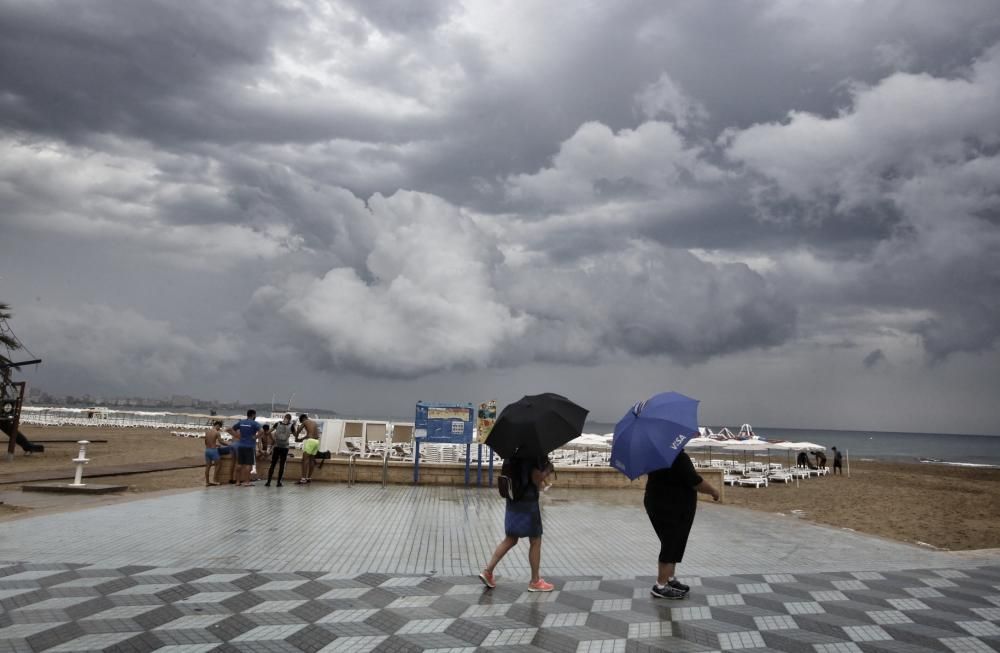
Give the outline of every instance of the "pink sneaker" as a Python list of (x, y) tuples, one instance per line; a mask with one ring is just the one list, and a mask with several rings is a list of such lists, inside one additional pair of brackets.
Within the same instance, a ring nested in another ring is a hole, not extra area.
[(484, 570), (479, 574), (479, 578), (487, 588), (494, 589), (496, 585), (493, 574), (489, 572)]
[(538, 581), (533, 582), (529, 583), (528, 590), (530, 592), (548, 592), (553, 591), (554, 587), (555, 586), (540, 578)]

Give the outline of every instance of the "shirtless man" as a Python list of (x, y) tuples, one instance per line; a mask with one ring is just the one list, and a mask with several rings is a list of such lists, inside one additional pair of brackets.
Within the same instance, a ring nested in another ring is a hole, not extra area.
[(305, 430), (305, 439), (303, 443), (302, 472), (302, 476), (296, 484), (306, 484), (310, 482), (315, 460), (315, 456), (319, 448), (319, 440), (318, 427), (315, 421), (309, 418), (307, 414), (301, 414), (299, 417), (299, 424), (294, 428), (293, 433), (298, 441), (302, 440), (298, 434)]
[(257, 442), (257, 450), (256, 455), (258, 462), (262, 459), (270, 456), (274, 441), (273, 435), (269, 424), (264, 424)]
[(223, 425), (222, 421), (215, 421), (205, 432), (204, 436), (205, 444), (205, 478), (206, 486), (215, 486), (220, 484), (215, 481), (210, 481), (210, 471), (214, 466), (216, 469), (216, 477), (218, 474), (218, 466), (220, 458), (219, 447), (221, 434), (220, 430)]

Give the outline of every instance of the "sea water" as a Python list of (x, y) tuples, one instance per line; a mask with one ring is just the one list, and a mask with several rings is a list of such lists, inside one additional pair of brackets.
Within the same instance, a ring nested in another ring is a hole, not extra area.
[[(778, 440), (813, 443), (826, 447), (828, 458), (832, 462), (830, 450), (834, 446), (854, 459), (864, 458), (890, 462), (909, 462), (932, 461), (939, 463), (1000, 467), (1000, 435), (978, 435), (944, 434), (868, 431), (850, 431), (811, 429), (796, 429), (754, 426), (756, 436), (773, 441)], [(592, 433), (608, 433), (613, 432), (614, 424), (588, 423), (584, 431)], [(712, 426), (713, 431), (722, 428)]]

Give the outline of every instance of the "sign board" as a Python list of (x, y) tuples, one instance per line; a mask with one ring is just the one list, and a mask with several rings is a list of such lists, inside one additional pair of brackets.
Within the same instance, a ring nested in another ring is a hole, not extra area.
[(497, 412), (496, 400), (490, 400), (490, 401), (479, 404), (477, 416), (477, 443), (484, 443), (490, 432), (496, 420)]
[(414, 425), (414, 437), (419, 441), (425, 443), (437, 443), (468, 444), (472, 443), (475, 411), (473, 404), (458, 404), (418, 402), (416, 406)]

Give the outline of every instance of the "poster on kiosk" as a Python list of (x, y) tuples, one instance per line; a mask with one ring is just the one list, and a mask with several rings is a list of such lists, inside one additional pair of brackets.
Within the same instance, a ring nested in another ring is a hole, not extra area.
[(422, 402), (416, 404), (414, 427), (415, 454), (414, 459), (414, 483), (419, 481), (420, 445), (425, 444), (466, 444), (465, 467), (465, 481), (468, 485), (471, 448), (475, 422), (475, 408), (472, 404)]

